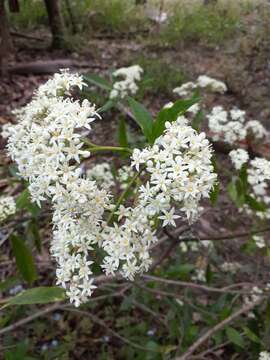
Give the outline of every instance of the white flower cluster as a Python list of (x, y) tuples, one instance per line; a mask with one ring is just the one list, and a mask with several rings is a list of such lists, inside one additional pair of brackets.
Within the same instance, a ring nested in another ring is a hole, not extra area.
[(256, 286), (253, 286), (251, 290), (251, 294), (244, 297), (244, 300), (245, 304), (250, 304), (259, 300), (261, 297), (263, 293), (263, 290)]
[[(265, 212), (257, 211), (256, 213), (259, 217), (263, 218), (270, 218), (270, 196), (269, 192), (270, 168), (270, 161), (264, 158), (257, 157), (249, 161), (249, 155), (247, 151), (243, 149), (235, 149), (230, 152), (229, 155), (234, 166), (236, 170), (240, 170), (244, 164), (248, 164), (247, 173), (248, 174), (247, 181), (250, 187), (250, 195), (254, 198), (259, 202), (263, 203), (269, 207)], [(245, 210), (247, 214), (251, 215), (253, 213), (251, 209), (245, 204), (244, 207), (240, 209), (240, 211)], [(256, 236), (253, 237), (258, 247), (263, 247), (263, 239), (260, 241), (261, 236), (258, 236), (258, 241), (255, 240)]]
[(262, 139), (267, 133), (266, 129), (261, 125), (259, 121), (253, 120), (246, 122), (246, 112), (236, 108), (229, 111), (227, 111), (221, 106), (214, 106), (209, 116), (207, 114), (209, 130), (213, 133), (212, 138), (214, 141), (218, 141), (222, 140), (227, 143), (231, 145), (244, 140), (250, 135), (256, 140)]
[[(12, 127), (7, 146), (10, 155), (16, 161), (20, 175), (29, 182), (29, 190), (33, 201), (40, 205), (43, 200), (51, 199), (53, 206), (53, 236), (51, 252), (57, 263), (57, 283), (64, 287), (71, 301), (77, 306), (86, 301), (91, 294), (94, 287), (92, 275), (90, 252), (98, 246), (106, 252), (102, 266), (106, 274), (113, 274), (119, 270), (126, 278), (133, 279), (135, 274), (148, 270), (151, 263), (150, 248), (157, 240), (155, 227), (160, 219), (163, 226), (175, 225), (175, 219), (183, 215), (191, 222), (196, 219), (200, 210), (199, 201), (208, 196), (217, 179), (211, 163), (212, 151), (204, 133), (199, 134), (187, 124), (187, 119), (181, 116), (173, 123), (166, 123), (166, 131), (155, 142), (153, 146), (142, 150), (135, 149), (132, 156), (132, 166), (136, 169), (124, 168), (119, 173), (120, 183), (125, 181), (133, 174), (147, 176), (146, 183), (136, 190), (134, 205), (130, 206), (121, 205), (113, 210), (107, 222), (103, 221), (104, 211), (113, 209), (107, 190), (112, 182), (112, 175), (108, 165), (100, 164), (88, 172), (88, 178), (83, 177), (80, 165), (81, 159), (91, 154), (84, 150), (81, 129), (91, 130), (91, 123), (97, 115), (95, 107), (85, 100), (81, 103), (68, 97), (73, 86), (81, 88), (84, 84), (81, 77), (64, 70), (39, 88), (30, 104), (18, 112), (19, 123)], [(118, 216), (118, 222), (113, 224), (109, 222), (114, 219), (114, 211)], [(174, 209), (175, 205), (179, 206), (179, 216)], [(97, 180), (102, 182), (102, 188), (97, 187)]]
[(8, 122), (4, 124), (3, 124), (1, 128), (1, 136), (5, 139), (6, 139), (11, 135), (12, 131), (13, 124), (9, 122)]
[(241, 268), (241, 264), (240, 264), (237, 262), (224, 262), (221, 266), (221, 270), (225, 272), (228, 272), (234, 274), (238, 272)]
[(189, 82), (185, 83), (181, 86), (174, 89), (173, 92), (182, 97), (190, 96), (192, 91), (195, 89), (200, 88), (210, 90), (210, 91), (223, 94), (227, 91), (227, 87), (225, 83), (205, 75), (200, 75), (195, 82)]
[(11, 196), (4, 196), (0, 197), (0, 223), (7, 219), (9, 216), (15, 214), (16, 210), (16, 204), (14, 198)]
[(109, 164), (104, 162), (105, 163), (100, 163), (95, 165), (89, 169), (87, 170), (86, 174), (89, 179), (94, 180), (96, 181), (99, 186), (100, 184), (103, 188), (107, 189), (111, 188), (114, 184), (114, 178)]
[(236, 170), (240, 170), (244, 164), (248, 162), (249, 158), (249, 155), (247, 151), (243, 149), (237, 149), (230, 151), (229, 155), (234, 166)]
[(226, 92), (227, 91), (227, 87), (225, 83), (221, 81), (210, 77), (205, 75), (202, 75), (198, 77), (197, 82), (197, 86), (201, 88), (206, 88), (214, 92), (222, 94)]
[(152, 227), (158, 219), (162, 220), (163, 226), (171, 225), (175, 226), (175, 220), (181, 216), (175, 214), (174, 203), (178, 205), (181, 213), (185, 214), (190, 222), (195, 220), (200, 209), (199, 202), (202, 198), (207, 197), (216, 180), (211, 161), (212, 152), (204, 133), (199, 134), (187, 124), (187, 120), (182, 116), (172, 123), (166, 123), (166, 129), (163, 135), (158, 138), (153, 146), (142, 150), (134, 149), (132, 157), (132, 164), (138, 172), (144, 170), (149, 175), (149, 179), (145, 184), (140, 186), (138, 191), (139, 195), (135, 208), (120, 206), (118, 213), (118, 219), (123, 225), (104, 228), (102, 245), (107, 254), (103, 264), (106, 274), (113, 274), (120, 268), (123, 276), (133, 280), (135, 273), (147, 270), (151, 263), (149, 252), (151, 245), (157, 240)]
[(255, 235), (251, 238), (253, 239), (255, 243), (258, 248), (262, 248), (266, 247), (266, 245), (264, 237), (261, 235)]
[(191, 107), (187, 109), (187, 112), (190, 113), (195, 116), (200, 110), (200, 105), (199, 103), (195, 103), (195, 104), (191, 106)]
[(116, 77), (122, 77), (123, 79), (124, 80), (117, 81), (113, 84), (113, 88), (110, 93), (110, 99), (121, 98), (123, 98), (130, 94), (133, 95), (137, 93), (138, 89), (136, 82), (141, 80), (141, 74), (143, 73), (143, 69), (138, 65), (132, 65), (134, 66), (120, 68), (113, 72), (113, 76)]
[(213, 167), (211, 163), (212, 152), (208, 141), (204, 133), (198, 134), (192, 127), (188, 125), (186, 117), (179, 117), (175, 122), (171, 123), (167, 122), (164, 134), (157, 139), (153, 147), (142, 150), (135, 149), (132, 156), (133, 164), (138, 172), (141, 164), (146, 164), (146, 172), (150, 174), (150, 180), (140, 189), (141, 197), (150, 214), (155, 215), (162, 211), (163, 215), (159, 217), (163, 220), (163, 226), (170, 224), (174, 225), (174, 210), (169, 203), (174, 202), (179, 204), (179, 210), (186, 215), (187, 219), (191, 222), (196, 219), (199, 212), (199, 201), (203, 198), (208, 196), (216, 180), (216, 175), (213, 171)]
[(108, 196), (105, 190), (99, 190), (95, 182), (82, 178), (80, 168), (74, 164), (80, 164), (81, 157), (88, 157), (90, 152), (82, 150), (83, 144), (79, 130), (82, 128), (91, 129), (90, 124), (97, 115), (94, 107), (86, 99), (81, 103), (66, 97), (73, 85), (81, 88), (84, 84), (81, 76), (71, 74), (67, 71), (62, 71), (38, 89), (32, 101), (18, 113), (19, 123), (13, 127), (8, 142), (8, 151), (12, 158), (16, 161), (20, 175), (29, 182), (29, 189), (33, 201), (40, 205), (41, 201), (51, 198), (53, 205), (54, 236), (51, 248), (52, 255), (58, 263), (57, 274), (57, 283), (62, 285), (67, 290), (67, 294), (76, 306), (85, 301), (91, 294), (93, 286), (91, 276), (89, 253), (93, 244), (97, 242), (103, 213), (108, 203)]
[(192, 274), (192, 280), (196, 282), (198, 281), (201, 282), (205, 282), (207, 281), (206, 276), (206, 271), (203, 269), (195, 269), (195, 272), (193, 276)]
[(259, 358), (258, 360), (270, 360), (270, 353), (266, 351), (262, 351), (261, 353), (260, 351)]
[[(270, 176), (270, 161), (264, 158), (259, 158), (257, 157), (251, 160), (247, 171), (248, 173), (248, 182), (251, 187), (252, 191), (252, 196), (258, 201), (270, 206), (269, 186)], [(270, 218), (270, 207), (264, 212), (257, 212), (257, 215), (263, 218)]]
[(130, 166), (125, 165), (120, 168), (119, 168), (117, 173), (119, 182), (120, 182), (120, 187), (121, 189), (125, 189), (127, 187), (130, 180), (135, 174), (135, 172), (131, 166)]
[(70, 178), (66, 184), (59, 184), (56, 186), (53, 198), (54, 204), (53, 222), (55, 226), (51, 248), (52, 256), (56, 259), (58, 266), (56, 271), (57, 279), (57, 283), (66, 289), (67, 295), (70, 299), (77, 306), (86, 301), (90, 297), (95, 286), (93, 284), (91, 265), (93, 263), (89, 256), (91, 250), (93, 250), (93, 245), (97, 244), (100, 238), (100, 233), (102, 225), (102, 218), (105, 210), (108, 206), (108, 196), (106, 190), (99, 190), (95, 182), (75, 176), (72, 182)]

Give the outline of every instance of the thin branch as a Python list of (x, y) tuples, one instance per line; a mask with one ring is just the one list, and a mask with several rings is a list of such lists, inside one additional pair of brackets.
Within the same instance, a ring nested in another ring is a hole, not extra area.
[(190, 357), (199, 347), (209, 339), (217, 332), (221, 330), (227, 325), (240, 316), (248, 312), (261, 303), (264, 299), (265, 298), (261, 298), (253, 302), (245, 305), (237, 311), (210, 329), (203, 335), (194, 343), (188, 349), (182, 356), (176, 358), (175, 360), (186, 360), (190, 359)]
[(185, 226), (176, 234), (178, 235), (168, 233), (166, 228), (164, 229), (164, 233), (166, 234), (168, 238), (172, 240), (170, 245), (164, 253), (162, 254), (160, 258), (155, 261), (151, 267), (152, 272), (155, 268), (163, 263), (163, 261), (167, 259), (173, 250), (178, 244), (181, 240), (180, 238), (179, 240), (179, 236), (191, 228), (189, 226)]
[[(0, 329), (0, 335), (2, 335), (8, 332), (15, 330), (15, 329), (32, 321), (37, 318), (45, 315), (56, 310), (63, 310), (67, 307), (71, 305), (69, 304), (63, 304), (57, 303), (45, 308), (38, 311), (33, 314), (18, 321), (2, 329)], [(123, 296), (123, 293), (131, 286), (129, 285), (123, 289), (117, 292), (110, 294), (103, 295), (96, 297), (91, 298), (88, 302), (92, 302), (110, 298), (112, 297)]]
[[(221, 293), (237, 293), (237, 294), (241, 293), (245, 294), (249, 294), (251, 292), (243, 291), (229, 290), (231, 289), (226, 287), (224, 288), (216, 288), (198, 284), (190, 282), (171, 280), (162, 278), (150, 275), (142, 275), (142, 278), (149, 281), (155, 281), (169, 285), (174, 285), (178, 286), (191, 288), (208, 292)], [(250, 283), (250, 287), (255, 285)], [(243, 284), (248, 285), (248, 282)]]
[(156, 353), (159, 353), (159, 351), (157, 351), (150, 349), (144, 347), (136, 343), (135, 343), (124, 337), (110, 328), (108, 326), (104, 321), (100, 319), (96, 316), (86, 311), (79, 310), (74, 308), (65, 308), (65, 311), (68, 311), (83, 315), (88, 317), (94, 322), (103, 327), (110, 333), (115, 337), (119, 339), (123, 342), (130, 346), (141, 350), (148, 351), (152, 351)]
[(6, 333), (14, 330), (19, 327), (28, 323), (39, 317), (43, 316), (60, 308), (64, 305), (59, 304), (55, 304), (38, 311), (33, 314), (18, 321), (2, 329), (0, 329), (0, 335), (2, 335)]
[(270, 231), (270, 227), (267, 227), (262, 229), (256, 230), (252, 230), (248, 232), (241, 232), (237, 233), (225, 234), (223, 236), (219, 236), (211, 235), (204, 237), (192, 238), (188, 237), (180, 239), (182, 241), (203, 241), (207, 240), (212, 241), (227, 240), (237, 238), (247, 237), (251, 235), (254, 235), (262, 233), (269, 232)]

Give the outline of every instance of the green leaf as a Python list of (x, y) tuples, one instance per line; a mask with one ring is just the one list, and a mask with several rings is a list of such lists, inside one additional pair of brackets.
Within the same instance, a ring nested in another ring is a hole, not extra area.
[(245, 202), (247, 203), (252, 210), (262, 212), (266, 211), (267, 208), (265, 204), (256, 200), (256, 199), (251, 196), (247, 194), (246, 194), (245, 198)]
[(225, 330), (228, 338), (232, 343), (244, 349), (245, 345), (242, 335), (235, 329), (231, 327), (227, 327)]
[(92, 73), (88, 74), (83, 76), (84, 80), (93, 84), (105, 90), (111, 91), (110, 90), (112, 89), (112, 85), (105, 79), (96, 74), (90, 74)]
[(228, 183), (227, 189), (229, 196), (230, 197), (232, 201), (236, 203), (237, 201), (238, 196), (237, 194), (237, 190), (236, 186), (235, 181), (232, 180), (229, 184)]
[(57, 287), (38, 287), (30, 289), (29, 289), (22, 292), (17, 295), (9, 300), (6, 304), (6, 306), (13, 305), (21, 305), (40, 304), (44, 304), (52, 302), (56, 302), (61, 301), (65, 299), (65, 293), (64, 289)]
[(212, 269), (211, 271), (211, 266), (212, 265), (208, 264), (206, 270), (206, 278), (207, 284), (210, 284), (212, 280), (214, 275)]
[(244, 189), (242, 185), (242, 183), (240, 179), (235, 180), (234, 178), (228, 185), (227, 189), (229, 196), (233, 202), (234, 202), (237, 207), (242, 207), (245, 202), (245, 196)]
[(185, 113), (188, 109), (189, 108), (197, 102), (198, 102), (199, 98), (198, 97), (194, 97), (194, 98), (187, 100), (178, 100), (174, 103), (172, 107), (163, 109), (158, 113), (156, 121), (154, 122), (153, 131), (153, 140), (154, 140), (160, 136), (163, 132), (165, 128), (165, 123), (168, 122), (172, 122), (176, 120), (178, 116), (179, 116)]
[(39, 228), (37, 222), (34, 220), (33, 220), (29, 222), (26, 229), (27, 239), (30, 239), (32, 242), (36, 247), (39, 253), (41, 253), (41, 249), (42, 245), (41, 238), (39, 231)]
[(107, 111), (112, 108), (115, 104), (115, 101), (109, 100), (102, 106), (102, 107), (97, 110), (98, 113), (102, 113)]
[(249, 328), (245, 326), (243, 326), (243, 329), (245, 334), (251, 341), (259, 344), (263, 344), (259, 337)]
[(215, 184), (212, 189), (210, 193), (210, 200), (212, 205), (214, 206), (217, 202), (220, 189), (219, 184), (220, 183), (215, 183)]
[(10, 236), (13, 251), (16, 261), (17, 266), (24, 280), (28, 282), (28, 283), (32, 283), (37, 277), (37, 274), (35, 265), (34, 260), (32, 254), (30, 250), (25, 243), (21, 238), (15, 235)]
[(31, 202), (31, 198), (28, 189), (25, 189), (18, 197), (16, 200), (16, 207), (19, 209), (25, 209), (29, 211), (33, 216), (37, 216), (39, 214), (40, 210), (40, 208), (35, 204)]
[(20, 283), (21, 281), (22, 280), (18, 278), (20, 277), (10, 277), (5, 280), (0, 282), (0, 292), (3, 292), (12, 287)]
[(202, 122), (204, 118), (204, 113), (201, 111), (199, 111), (195, 116), (192, 121), (192, 127), (197, 131), (201, 130), (200, 129), (200, 125)]
[(30, 195), (28, 189), (26, 189), (17, 197), (16, 202), (16, 207), (20, 209), (21, 209), (25, 208), (29, 201), (29, 199)]
[(144, 135), (148, 141), (152, 144), (154, 140), (153, 137), (153, 120), (151, 115), (145, 107), (141, 104), (135, 100), (129, 97), (128, 98), (128, 102), (135, 119), (136, 123), (140, 126)]
[(118, 142), (121, 147), (127, 148), (128, 146), (127, 134), (126, 127), (125, 119), (121, 117), (120, 120), (118, 130)]
[(247, 192), (248, 184), (248, 177), (247, 168), (247, 164), (244, 164), (241, 168), (239, 173), (239, 177), (241, 181), (243, 190), (244, 194), (245, 193)]
[(183, 264), (181, 264), (171, 265), (167, 271), (166, 272), (166, 276), (170, 278), (183, 279), (187, 279), (190, 272), (194, 270), (195, 266), (193, 264), (185, 263)]

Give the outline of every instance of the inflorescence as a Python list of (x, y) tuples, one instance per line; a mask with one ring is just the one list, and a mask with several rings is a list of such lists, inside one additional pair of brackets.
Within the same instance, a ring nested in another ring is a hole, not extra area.
[[(85, 85), (82, 77), (64, 70), (39, 88), (31, 101), (25, 108), (17, 112), (19, 123), (9, 127), (8, 152), (17, 164), (20, 176), (29, 182), (29, 189), (32, 200), (40, 206), (43, 201), (51, 200), (53, 210), (53, 238), (50, 251), (57, 264), (56, 276), (58, 284), (65, 288), (71, 302), (78, 306), (87, 300), (95, 287), (91, 266), (94, 261), (94, 251), (100, 247), (105, 254), (101, 266), (107, 275), (114, 274), (118, 271), (125, 277), (132, 280), (136, 274), (148, 270), (151, 264), (150, 248), (157, 241), (156, 230), (159, 223), (163, 226), (176, 225), (175, 220), (181, 217), (191, 222), (195, 221), (201, 210), (200, 201), (208, 196), (217, 179), (211, 162), (212, 150), (204, 133), (199, 134), (189, 125), (186, 118), (180, 117), (173, 123), (167, 122), (165, 131), (155, 142), (153, 146), (142, 150), (134, 149), (131, 159), (131, 166), (125, 167), (119, 170), (120, 183), (124, 182), (132, 176), (136, 178), (142, 177), (136, 191), (135, 201), (127, 206), (122, 204), (114, 205), (109, 190), (112, 186), (113, 177), (109, 176), (103, 181), (105, 175), (109, 175), (109, 166), (101, 164), (84, 174), (81, 165), (82, 160), (89, 157), (90, 153), (84, 146), (81, 130), (91, 131), (91, 124), (98, 116), (94, 106), (86, 100), (80, 101), (72, 99), (71, 95), (73, 86), (81, 88)], [(135, 73), (140, 74), (141, 70), (137, 69)], [(129, 185), (121, 185), (125, 189)]]

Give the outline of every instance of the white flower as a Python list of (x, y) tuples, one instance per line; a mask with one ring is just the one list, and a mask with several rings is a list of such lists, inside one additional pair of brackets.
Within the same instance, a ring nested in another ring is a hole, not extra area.
[(261, 353), (260, 351), (259, 358), (258, 360), (270, 360), (270, 353), (266, 351), (262, 351)]
[(226, 272), (230, 272), (230, 273), (234, 274), (241, 268), (241, 264), (240, 264), (236, 262), (224, 262), (221, 266), (222, 271)]
[(170, 102), (166, 103), (163, 107), (163, 109), (167, 109), (171, 108), (174, 104), (173, 102)]
[(147, 212), (152, 216), (159, 213), (161, 209), (165, 215), (169, 212), (171, 208), (170, 201), (178, 203), (180, 211), (185, 213), (189, 221), (194, 221), (199, 211), (198, 203), (202, 197), (208, 197), (211, 189), (216, 179), (211, 162), (211, 150), (204, 133), (199, 134), (187, 124), (187, 119), (181, 117), (172, 123), (166, 123), (166, 129), (163, 135), (156, 140), (152, 148), (141, 150), (135, 149), (132, 156), (132, 166), (135, 166), (137, 172), (142, 163), (146, 164), (146, 173), (150, 173), (150, 179), (148, 183), (139, 190), (140, 194), (140, 198)]
[[(260, 203), (264, 204), (266, 207), (265, 211), (259, 211), (255, 212), (256, 216), (262, 219), (270, 219), (270, 207), (269, 209), (270, 201), (269, 191), (270, 169), (270, 161), (264, 158), (257, 158), (251, 159), (248, 165), (247, 172), (248, 175), (247, 180), (248, 184), (250, 187), (250, 195), (254, 198)], [(240, 210), (244, 210), (248, 215), (252, 215), (253, 211), (245, 204)], [(260, 243), (260, 241), (257, 242)]]
[(206, 274), (204, 269), (197, 269), (196, 268), (195, 273), (192, 277), (192, 280), (195, 281), (206, 282)]
[(173, 92), (180, 96), (181, 97), (186, 97), (191, 95), (192, 90), (199, 88), (206, 89), (215, 92), (223, 94), (227, 91), (227, 87), (226, 84), (220, 81), (205, 75), (200, 75), (195, 82), (189, 82), (185, 83), (179, 87), (173, 89)]
[(11, 196), (3, 196), (1, 197), (0, 198), (0, 223), (1, 223), (5, 220), (11, 215), (15, 214), (16, 210), (16, 204), (14, 198)]
[(256, 286), (254, 286), (251, 290), (251, 295), (248, 295), (244, 297), (244, 301), (246, 304), (250, 304), (257, 301), (261, 298), (261, 296), (263, 293), (262, 289), (261, 289)]
[(229, 155), (234, 166), (236, 170), (240, 170), (243, 165), (243, 164), (247, 163), (249, 159), (249, 155), (247, 151), (243, 149), (238, 149), (230, 151)]
[(114, 185), (114, 178), (109, 164), (107, 163), (100, 163), (87, 170), (86, 174), (89, 179), (94, 180), (101, 186), (104, 188), (108, 189)]
[(197, 103), (193, 105), (189, 108), (188, 108), (187, 112), (189, 112), (193, 114), (194, 115), (196, 115), (200, 110), (200, 105), (201, 104)]
[(222, 140), (227, 143), (231, 145), (235, 144), (235, 143), (245, 139), (247, 135), (247, 131), (244, 124), (245, 118), (244, 119), (245, 112), (242, 111), (236, 108), (228, 112), (224, 110), (222, 106), (214, 106), (211, 113), (207, 115), (208, 121), (209, 130), (213, 133), (212, 137), (214, 141)]
[(224, 83), (220, 81), (205, 75), (202, 75), (198, 77), (197, 82), (197, 86), (201, 88), (207, 88), (214, 92), (220, 93), (222, 94), (226, 92), (227, 91), (227, 87)]
[(258, 121), (254, 120), (246, 122), (246, 112), (236, 108), (233, 109), (228, 112), (224, 110), (222, 106), (214, 106), (210, 114), (207, 114), (209, 130), (213, 133), (212, 137), (215, 142), (221, 140), (231, 145), (246, 139), (249, 134), (252, 134), (253, 138), (256, 140), (262, 139), (267, 133), (266, 129), (261, 125)]
[(252, 237), (255, 243), (258, 248), (264, 248), (266, 245), (264, 237), (261, 235), (255, 235)]
[(267, 134), (267, 130), (265, 128), (259, 121), (255, 120), (251, 120), (246, 123), (246, 128), (247, 132), (252, 134), (253, 135), (255, 139), (260, 139), (264, 138)]
[(170, 211), (163, 210), (163, 215), (159, 216), (159, 219), (163, 220), (163, 224), (162, 226), (164, 227), (168, 225), (176, 226), (176, 224), (174, 220), (180, 217), (179, 215), (175, 215), (175, 209), (173, 208), (172, 207)]
[(173, 93), (174, 93), (180, 96), (181, 97), (187, 96), (191, 95), (192, 90), (196, 89), (197, 86), (196, 83), (190, 82), (186, 82), (188, 83), (185, 83), (181, 86), (173, 89)]
[(136, 81), (140, 81), (141, 79), (141, 74), (143, 73), (143, 69), (138, 65), (132, 65), (134, 66), (120, 68), (113, 72), (113, 76), (116, 77), (121, 77), (125, 79), (118, 81), (117, 81), (113, 84), (113, 88), (110, 93), (110, 98), (113, 99), (120, 97), (118, 98), (123, 98), (127, 96), (128, 95), (134, 95), (138, 91), (138, 87), (136, 83)]
[(9, 122), (8, 122), (4, 124), (3, 123), (1, 130), (1, 136), (5, 139), (7, 139), (11, 134), (12, 133), (14, 124), (13, 124)]

